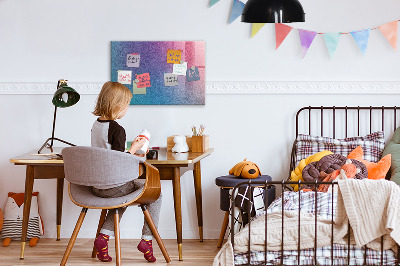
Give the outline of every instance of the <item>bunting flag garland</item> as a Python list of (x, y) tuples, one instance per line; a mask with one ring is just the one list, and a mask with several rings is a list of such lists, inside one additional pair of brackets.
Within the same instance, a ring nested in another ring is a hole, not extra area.
[(211, 7), (215, 4), (221, 0), (210, 0), (209, 8), (210, 7)]
[(352, 35), (357, 44), (361, 51), (364, 56), (367, 48), (370, 33), (370, 29), (366, 29), (364, 30), (351, 32)]
[(276, 41), (276, 49), (278, 49), (278, 48), (290, 32), (292, 29), (293, 28), (284, 24), (279, 23), (275, 23)]
[(245, 5), (244, 3), (238, 0), (234, 0), (229, 21), (229, 23), (231, 23), (235, 20), (240, 16), (241, 16), (243, 10)]
[(392, 21), (394, 22), (387, 23), (378, 27), (379, 29), (383, 34), (395, 51), (397, 47), (397, 39), (398, 25), (398, 21)]
[[(276, 48), (277, 50), (292, 30), (298, 30), (302, 49), (302, 58), (304, 58), (306, 54), (317, 34), (323, 36), (330, 57), (333, 58), (338, 46), (341, 36), (344, 35), (351, 34), (362, 54), (365, 55), (368, 45), (370, 33), (373, 30), (380, 30), (395, 51), (397, 48), (398, 20), (396, 20), (391, 22), (375, 27), (358, 31), (326, 33), (295, 28), (281, 23), (275, 23), (275, 28)], [(242, 14), (245, 5), (244, 0), (233, 0), (231, 12), (229, 18), (229, 24), (236, 20)], [(252, 29), (251, 38), (253, 38), (263, 27), (266, 23), (252, 23)], [(221, 0), (209, 0), (209, 7), (211, 7)]]
[(304, 58), (307, 52), (315, 37), (317, 33), (317, 32), (310, 31), (298, 29), (299, 32), (300, 40), (302, 48), (302, 58)]
[(339, 42), (340, 36), (343, 34), (339, 33), (325, 33), (327, 34), (323, 34), (324, 39), (329, 53), (331, 58), (333, 57), (335, 51), (336, 51)]
[(253, 38), (266, 23), (252, 23), (252, 31), (251, 38)]

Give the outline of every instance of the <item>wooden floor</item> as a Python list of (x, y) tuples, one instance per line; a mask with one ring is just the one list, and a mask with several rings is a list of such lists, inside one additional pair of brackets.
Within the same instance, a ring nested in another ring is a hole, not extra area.
[[(167, 265), (171, 266), (176, 265), (212, 265), (213, 259), (219, 250), (216, 248), (217, 244), (217, 240), (204, 240), (204, 242), (199, 242), (199, 240), (183, 240), (183, 261), (178, 261), (178, 252), (176, 240), (163, 240), (172, 261), (169, 265), (166, 263), (156, 242), (154, 240), (153, 247), (157, 260), (155, 264), (150, 264), (143, 258), (143, 254), (136, 249), (136, 247), (140, 240), (121, 240), (122, 254), (122, 265)], [(9, 247), (4, 247), (0, 246), (0, 265), (59, 265), (68, 243), (69, 239), (63, 239), (59, 242), (54, 239), (40, 239), (36, 247), (26, 247), (24, 260), (19, 260), (20, 248), (20, 242), (12, 241)], [(113, 262), (109, 263), (100, 262), (99, 260), (91, 258), (91, 253), (93, 245), (93, 240), (89, 239), (77, 239), (68, 261), (67, 265), (115, 265), (114, 259), (114, 246), (113, 239), (110, 240), (109, 254), (113, 257)]]

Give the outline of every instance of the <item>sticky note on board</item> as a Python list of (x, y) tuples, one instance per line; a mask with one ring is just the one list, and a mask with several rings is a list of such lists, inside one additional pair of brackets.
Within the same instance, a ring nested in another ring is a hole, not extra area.
[(132, 80), (132, 71), (122, 70), (118, 70), (118, 82), (122, 84), (131, 84)]
[(139, 81), (137, 84), (137, 88), (150, 87), (151, 87), (150, 77), (149, 73), (144, 73), (142, 74), (136, 75), (136, 79), (140, 80)]
[(164, 73), (164, 85), (168, 87), (171, 86), (177, 86), (178, 84), (178, 75), (171, 73)]
[(182, 75), (186, 75), (187, 67), (187, 62), (182, 63), (184, 64), (173, 64), (173, 72), (172, 72), (173, 74)]
[(127, 68), (128, 67), (133, 67), (138, 68), (140, 65), (140, 54), (134, 53), (130, 53), (132, 54), (127, 54), (126, 61)]
[(200, 80), (199, 70), (198, 67), (194, 67), (194, 68), (193, 70), (193, 66), (192, 68), (188, 68), (187, 71), (186, 75), (186, 79), (188, 82)]
[(134, 94), (146, 94), (146, 87), (142, 88), (138, 88), (136, 83), (133, 83), (133, 87), (132, 92)]
[(181, 60), (181, 55), (182, 51), (180, 50), (173, 50), (169, 49), (168, 51), (167, 49), (167, 63), (179, 64)]

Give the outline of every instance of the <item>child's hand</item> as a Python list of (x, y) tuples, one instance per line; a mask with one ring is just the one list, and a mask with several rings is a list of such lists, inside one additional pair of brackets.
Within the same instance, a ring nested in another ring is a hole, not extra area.
[(136, 152), (137, 151), (144, 145), (147, 140), (144, 138), (142, 138), (136, 137), (134, 141), (132, 142), (131, 147), (129, 150), (129, 151), (131, 154), (135, 154)]
[(149, 150), (148, 148), (145, 154), (135, 154), (137, 153), (133, 154), (139, 157), (145, 157), (149, 151)]

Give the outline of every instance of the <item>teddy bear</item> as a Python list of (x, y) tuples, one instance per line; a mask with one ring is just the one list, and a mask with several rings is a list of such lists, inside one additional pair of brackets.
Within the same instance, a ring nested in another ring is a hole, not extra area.
[[(3, 226), (1, 230), (1, 234), (3, 241), (3, 246), (5, 247), (9, 246), (11, 240), (21, 240), (22, 226), (23, 215), (24, 201), (24, 193), (17, 193), (9, 192), (6, 204), (4, 210), (4, 215)], [(30, 239), (29, 244), (31, 246), (35, 246), (41, 235), (43, 235), (43, 224), (41, 218), (39, 214), (38, 205), (38, 200), (37, 200), (39, 192), (33, 192), (32, 195), (31, 206), (28, 225), (27, 239)]]
[(175, 144), (176, 145), (172, 148), (172, 152), (176, 152), (179, 153), (184, 152), (188, 152), (189, 150), (189, 148), (186, 142), (186, 137), (184, 136), (176, 135), (173, 140)]
[(238, 177), (241, 176), (241, 177), (250, 179), (257, 178), (261, 173), (258, 166), (254, 163), (250, 161), (247, 161), (247, 157), (244, 161), (237, 163), (229, 172), (230, 175), (234, 175)]

